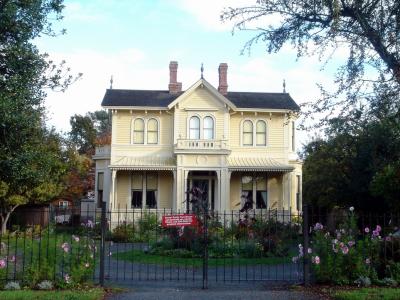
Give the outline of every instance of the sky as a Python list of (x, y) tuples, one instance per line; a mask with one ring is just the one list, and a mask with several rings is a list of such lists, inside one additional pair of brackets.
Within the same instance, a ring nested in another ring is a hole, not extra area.
[[(40, 50), (48, 53), (55, 62), (65, 61), (73, 74), (83, 73), (83, 77), (69, 87), (65, 93), (49, 91), (45, 104), (48, 112), (48, 124), (55, 127), (60, 131), (68, 132), (70, 128), (69, 121), (71, 116), (101, 109), (101, 102), (105, 92), (110, 86), (110, 79), (113, 75), (113, 88), (130, 89), (167, 89), (169, 78), (168, 64), (171, 60), (178, 61), (178, 81), (182, 82), (184, 90), (189, 87), (200, 78), (200, 65), (204, 63), (204, 76), (213, 86), (218, 87), (218, 64), (224, 62), (228, 64), (228, 91), (282, 92), (283, 78), (286, 82), (286, 90), (298, 104), (318, 98), (319, 92), (316, 83), (332, 84), (332, 76), (329, 64), (325, 71), (320, 71), (321, 64), (316, 57), (309, 57), (298, 60), (294, 49), (286, 45), (278, 54), (268, 54), (263, 43), (256, 44), (249, 52), (241, 53), (245, 43), (256, 33), (252, 31), (236, 31), (232, 34), (233, 23), (221, 23), (220, 14), (224, 7), (237, 7), (253, 2), (249, 0), (102, 0), (65, 0), (64, 18), (61, 22), (55, 23), (55, 30), (66, 29), (67, 34), (54, 37), (42, 37), (35, 41)], [(299, 133), (298, 146), (308, 141), (313, 134)], [(257, 26), (263, 26), (275, 20), (268, 19), (257, 21)]]

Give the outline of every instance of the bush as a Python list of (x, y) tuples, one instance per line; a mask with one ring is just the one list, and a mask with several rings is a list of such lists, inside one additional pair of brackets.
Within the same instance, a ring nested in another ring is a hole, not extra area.
[(37, 288), (40, 290), (52, 290), (54, 287), (53, 283), (51, 281), (45, 280), (41, 282), (37, 285)]

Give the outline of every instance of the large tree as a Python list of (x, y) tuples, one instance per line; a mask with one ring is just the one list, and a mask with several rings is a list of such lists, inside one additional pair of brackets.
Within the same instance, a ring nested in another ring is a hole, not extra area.
[(52, 131), (46, 130), (43, 102), (46, 95), (45, 90), (49, 88), (63, 91), (73, 80), (68, 71), (48, 60), (48, 55), (40, 53), (33, 43), (34, 39), (44, 34), (57, 35), (52, 30), (50, 20), (60, 20), (63, 7), (61, 0), (0, 0), (0, 213), (3, 232), (9, 216), (15, 208), (30, 201), (35, 202), (47, 201), (56, 196), (61, 190), (59, 185), (65, 168), (63, 161), (59, 136)]
[[(297, 49), (297, 56), (318, 55), (327, 61), (339, 49), (348, 49), (347, 61), (337, 69), (335, 81), (337, 88), (333, 91), (327, 91), (322, 87), (322, 97), (317, 101), (310, 103), (309, 110), (302, 110), (306, 113), (327, 112), (323, 120), (327, 121), (333, 112), (337, 117), (338, 110), (341, 116), (348, 115), (349, 111), (359, 107), (360, 103), (366, 103), (377, 84), (383, 84), (394, 93), (400, 93), (400, 2), (396, 0), (259, 0), (245, 7), (225, 9), (222, 15), (222, 20), (235, 20), (235, 28), (242, 30), (256, 30), (256, 34), (244, 47), (249, 48), (256, 42), (266, 43), (266, 48), (269, 53), (278, 52), (287, 43)], [(400, 101), (398, 96), (391, 101)]]

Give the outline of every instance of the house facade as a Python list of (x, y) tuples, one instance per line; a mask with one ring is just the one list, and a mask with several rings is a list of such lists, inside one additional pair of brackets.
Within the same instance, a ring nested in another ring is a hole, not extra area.
[(295, 128), (296, 112), (300, 109), (288, 93), (270, 93), (232, 92), (228, 91), (227, 74), (228, 65), (223, 63), (219, 67), (219, 84), (217, 89), (202, 77), (185, 91), (181, 91), (183, 85), (177, 81), (178, 62), (171, 62), (169, 66), (170, 76), (168, 90), (133, 90), (107, 89), (101, 106), (109, 111), (112, 119), (111, 145), (97, 147), (95, 156), (96, 164), (96, 200), (99, 206), (102, 200), (106, 202), (110, 210), (159, 209), (163, 210), (184, 211), (190, 209), (189, 190), (195, 187), (200, 188), (208, 201), (210, 210), (219, 211), (240, 210), (246, 201), (254, 210), (271, 209), (296, 211), (301, 210), (301, 202), (302, 162), (297, 158), (295, 143)]

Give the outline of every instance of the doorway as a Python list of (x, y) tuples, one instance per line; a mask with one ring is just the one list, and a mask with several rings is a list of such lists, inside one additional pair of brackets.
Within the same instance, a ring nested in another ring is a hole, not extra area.
[(197, 188), (201, 190), (203, 194), (204, 200), (208, 202), (208, 207), (211, 211), (215, 209), (215, 205), (216, 183), (217, 177), (215, 171), (190, 171), (188, 176), (187, 183), (187, 190), (188, 188), (187, 197), (187, 210), (189, 211), (191, 210), (190, 199), (190, 192), (193, 188)]

